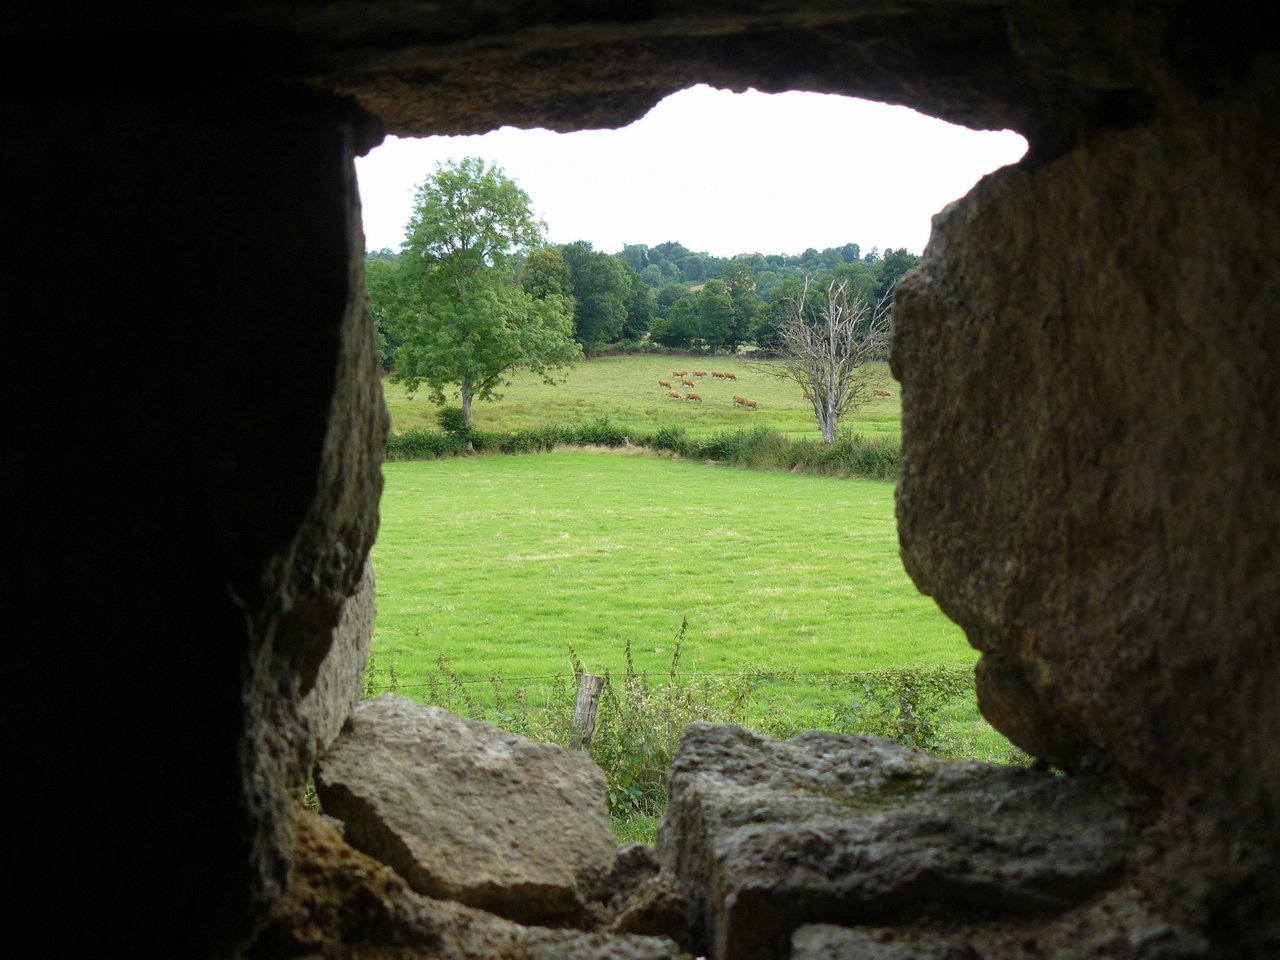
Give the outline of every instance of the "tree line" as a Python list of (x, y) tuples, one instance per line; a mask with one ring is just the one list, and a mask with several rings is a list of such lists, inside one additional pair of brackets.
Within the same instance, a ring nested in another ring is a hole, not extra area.
[[(518, 287), (540, 301), (558, 295), (571, 316), (571, 338), (587, 351), (634, 347), (649, 341), (669, 348), (731, 352), (746, 344), (773, 351), (781, 345), (778, 332), (792, 304), (802, 295), (806, 284), (825, 288), (830, 281), (844, 282), (870, 302), (879, 303), (903, 274), (917, 265), (921, 257), (904, 249), (870, 250), (864, 254), (857, 243), (794, 255), (751, 253), (725, 258), (690, 251), (677, 242), (626, 245), (617, 253), (598, 252), (588, 240), (555, 245), (513, 245), (503, 259), (505, 268)], [(383, 369), (398, 370), (406, 338), (404, 316), (412, 306), (410, 292), (421, 278), (422, 250), (410, 237), (398, 252), (386, 248), (366, 254), (366, 276)]]
[(656, 345), (714, 353), (752, 345), (766, 352), (784, 348), (786, 327), (800, 313), (819, 323), (822, 312), (805, 291), (837, 285), (871, 304), (885, 301), (899, 278), (921, 259), (905, 249), (863, 252), (857, 243), (793, 256), (753, 253), (723, 259), (690, 251), (677, 242), (626, 246), (618, 253), (599, 252), (586, 240), (554, 245), (545, 242), (545, 227), (534, 217), (529, 196), (497, 167), (472, 157), (440, 165), (419, 187), (401, 250), (384, 249), (366, 254), (366, 283), (381, 365), (412, 392), (425, 385), (434, 401), (444, 404), (446, 388), (458, 391), (468, 425), (472, 400), (491, 398), (517, 366), (549, 377), (588, 351)]

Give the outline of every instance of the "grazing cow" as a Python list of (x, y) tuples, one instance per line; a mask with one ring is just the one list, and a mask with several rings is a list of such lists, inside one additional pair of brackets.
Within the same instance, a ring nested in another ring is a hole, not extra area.
[(748, 399), (744, 399), (744, 403), (743, 405), (749, 409), (754, 410), (758, 409), (758, 404), (756, 401)]
[(659, 379), (658, 382), (659, 387), (670, 389), (672, 385), (670, 381)]
[(700, 395), (696, 393), (689, 393), (686, 397), (687, 400), (692, 401), (702, 402), (702, 399)]
[(875, 397), (890, 397), (891, 395), (889, 391), (880, 388), (876, 388), (873, 392)]
[(736, 381), (737, 378), (735, 373), (726, 371), (724, 374), (724, 379)]
[(686, 386), (691, 387), (695, 386), (694, 382), (686, 378), (682, 378), (681, 383)]
[(680, 399), (684, 399), (683, 394), (679, 392), (672, 391), (668, 394), (671, 398)]
[(725, 374), (721, 371), (713, 371), (712, 374), (713, 378), (721, 379), (725, 379)]
[(708, 373), (705, 371), (698, 371), (693, 371), (693, 376), (698, 377), (705, 377)]
[(748, 402), (745, 397), (738, 396), (734, 396), (733, 401), (735, 405), (744, 405)]
[(678, 377), (683, 377), (687, 375), (687, 371), (683, 370), (673, 370), (673, 376)]

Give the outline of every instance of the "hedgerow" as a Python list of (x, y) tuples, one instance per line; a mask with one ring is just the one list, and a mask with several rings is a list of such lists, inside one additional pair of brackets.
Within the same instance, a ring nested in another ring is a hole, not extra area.
[(480, 453), (527, 454), (574, 446), (641, 447), (684, 457), (756, 469), (776, 469), (885, 480), (896, 480), (901, 458), (899, 441), (889, 438), (871, 438), (845, 431), (831, 445), (809, 439), (792, 439), (767, 426), (692, 436), (680, 427), (666, 426), (652, 433), (629, 434), (624, 428), (606, 419), (575, 425), (549, 425), (517, 431), (484, 431), (454, 432), (417, 429), (391, 435), (387, 445), (388, 460), (434, 459)]

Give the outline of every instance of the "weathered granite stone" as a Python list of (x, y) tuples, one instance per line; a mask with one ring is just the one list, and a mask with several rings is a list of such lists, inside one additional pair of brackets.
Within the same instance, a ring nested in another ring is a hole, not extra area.
[(655, 848), (651, 845), (637, 842), (629, 842), (618, 847), (615, 865), (606, 885), (611, 897), (625, 899), (640, 886), (657, 875), (661, 869)]
[[(989, 721), (1023, 748), (1064, 770), (1100, 772), (1142, 799), (1152, 892), (1194, 924), (1209, 923), (1225, 897), (1235, 902), (1224, 929), (1271, 923), (1280, 894), (1280, 659), (1274, 655), (1280, 626), (1280, 331), (1274, 316), (1279, 289), (1271, 246), (1280, 234), (1274, 167), (1280, 140), (1273, 119), (1280, 108), (1280, 66), (1257, 62), (1208, 108), (1170, 95), (1162, 116), (1139, 129), (1097, 134), (1054, 163), (999, 170), (936, 218), (925, 262), (899, 289), (892, 366), (902, 384), (903, 464), (897, 492), (899, 532), (906, 569), (984, 654), (977, 670), (979, 702)], [(1205, 237), (1231, 224), (1205, 257)]]
[(344, 602), (328, 655), (320, 666), (314, 687), (303, 699), (299, 712), (314, 732), (317, 752), (322, 752), (335, 740), (361, 696), (365, 670), (371, 645), (376, 608), (376, 584), (374, 567), (371, 560), (366, 560), (364, 571), (356, 593)]
[(720, 960), (760, 960), (785, 956), (790, 932), (807, 921), (882, 922), (930, 911), (1029, 916), (1064, 909), (1111, 886), (1120, 876), (1129, 841), (1121, 813), (1102, 783), (976, 763), (952, 762), (878, 738), (809, 733), (778, 742), (733, 726), (698, 723), (688, 726), (670, 774), (670, 803), (659, 834), (659, 857), (674, 871), (688, 897), (697, 943)]
[(672, 871), (662, 870), (636, 887), (621, 904), (610, 927), (611, 932), (666, 937), (688, 950), (694, 951), (696, 939), (690, 927), (690, 909), (688, 900)]
[(983, 960), (983, 956), (967, 941), (928, 944), (906, 942), (878, 937), (866, 932), (837, 926), (819, 924), (802, 926), (794, 933), (788, 960)]
[(617, 845), (606, 814), (603, 774), (587, 755), (536, 742), (390, 694), (357, 705), (347, 730), (324, 755), (316, 771), (317, 790), (325, 811), (345, 821), (347, 838), (353, 845), (393, 867), (421, 894), (451, 899), (520, 921), (562, 926), (582, 922), (589, 903), (607, 896), (607, 881), (615, 865)]
[[(1067, 768), (1096, 770), (1127, 788), (1144, 831), (1138, 858), (1148, 897), (1173, 905), (1221, 951), (1279, 955), (1280, 707), (1277, 702), (1277, 358), (1280, 234), (1274, 170), (1280, 43), (1256, 16), (1188, 2), (1025, 0), (767, 0), (626, 4), (488, 2), (285, 4), (240, 0), (229, 4), (16, 5), (1, 21), (4, 136), (0, 140), (5, 288), (0, 378), (5, 390), (1, 596), (8, 715), (45, 721), (0, 724), (8, 821), (32, 825), (9, 852), (9, 872), (25, 879), (9, 911), (50, 954), (78, 955), (123, 941), (135, 952), (223, 956), (289, 886), (289, 804), (329, 726), (309, 706), (347, 600), (358, 584), (376, 524), (377, 377), (364, 374), (372, 333), (360, 310), (360, 246), (351, 159), (382, 136), (542, 125), (560, 129), (625, 123), (667, 93), (697, 82), (759, 90), (808, 89), (881, 98), (962, 122), (1028, 134), (1030, 155), (942, 216), (919, 275), (902, 290), (895, 366), (903, 380), (904, 450), (900, 527), (909, 568), (982, 649), (982, 707), (1015, 741)], [(111, 863), (114, 876), (68, 925), (60, 898), (66, 862)], [(46, 685), (30, 682), (32, 650), (58, 685), (61, 708), (49, 712)], [(85, 817), (84, 783), (113, 784)]]
[(327, 960), (385, 960), (389, 957), (458, 960), (689, 960), (672, 942), (657, 938), (526, 927), (481, 910), (417, 894), (393, 869), (351, 847), (342, 836), (342, 825), (328, 816), (303, 811), (296, 814), (290, 856), (296, 865), (289, 890), (276, 904), (267, 923), (243, 953), (243, 960), (271, 960), (278, 957), (309, 957)]

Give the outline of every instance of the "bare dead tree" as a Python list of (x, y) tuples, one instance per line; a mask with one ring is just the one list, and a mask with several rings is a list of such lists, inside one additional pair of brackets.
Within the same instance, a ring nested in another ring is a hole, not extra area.
[(801, 295), (791, 301), (784, 321), (777, 327), (782, 361), (769, 369), (773, 375), (796, 382), (812, 404), (825, 444), (835, 441), (840, 420), (872, 397), (873, 384), (867, 362), (886, 356), (891, 336), (892, 290), (874, 304), (863, 298), (846, 280), (831, 280), (824, 295), (813, 289), (813, 277), (807, 277)]

